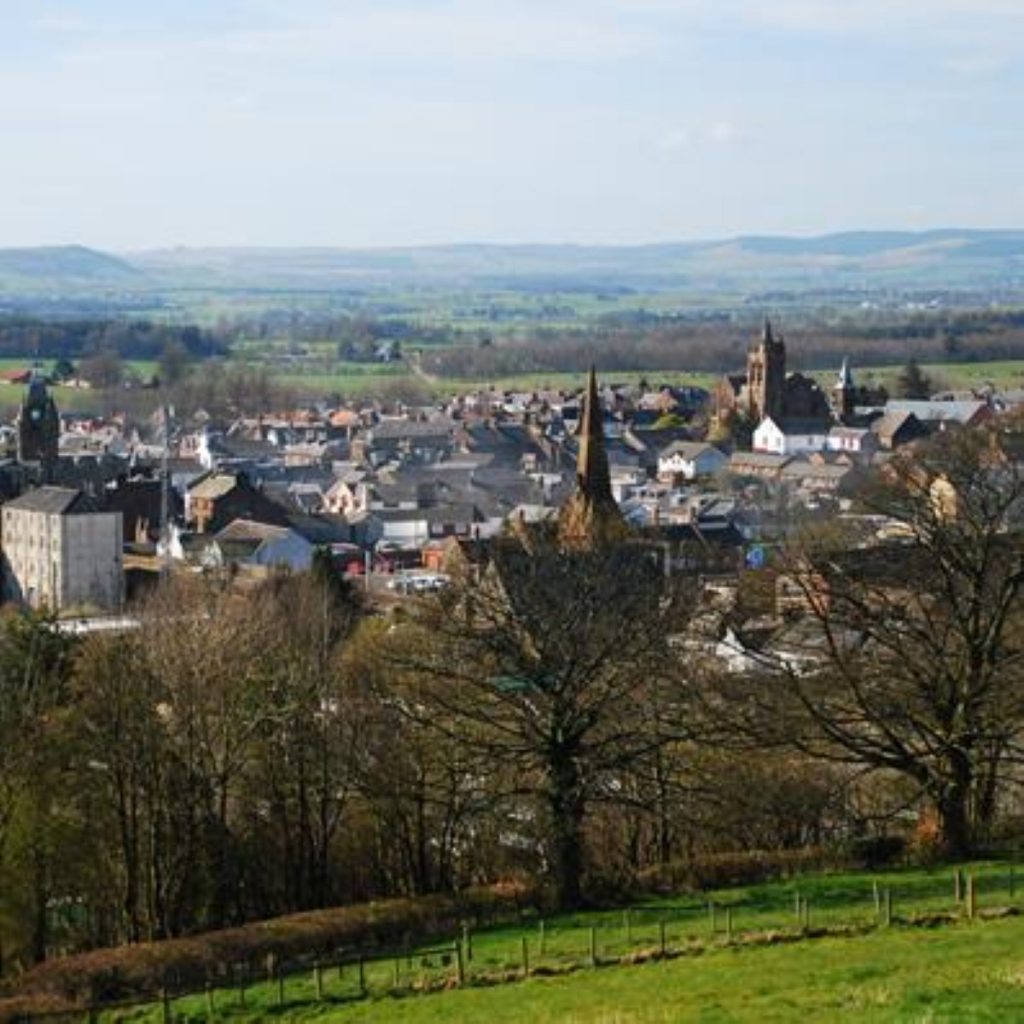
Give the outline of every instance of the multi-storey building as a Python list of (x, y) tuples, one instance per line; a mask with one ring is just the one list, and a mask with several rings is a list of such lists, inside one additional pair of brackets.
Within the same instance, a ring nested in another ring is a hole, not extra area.
[(5, 599), (36, 608), (46, 608), (58, 613), (120, 610), (124, 595), (122, 513), (103, 510), (96, 501), (78, 490), (55, 487), (42, 487), (28, 492), (2, 507), (3, 587)]

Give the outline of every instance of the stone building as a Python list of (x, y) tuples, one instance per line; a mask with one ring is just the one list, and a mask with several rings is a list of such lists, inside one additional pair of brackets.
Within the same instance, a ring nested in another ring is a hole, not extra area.
[(121, 513), (104, 510), (96, 500), (77, 490), (57, 487), (40, 487), (2, 506), (3, 590), (5, 599), (34, 608), (47, 608), (56, 613), (114, 611), (121, 609), (124, 595), (123, 532)]
[(785, 340), (780, 336), (776, 337), (770, 321), (766, 320), (761, 336), (748, 350), (746, 374), (727, 375), (721, 379), (714, 393), (715, 414), (720, 423), (739, 416), (756, 426), (766, 417), (770, 417), (778, 423), (789, 418), (829, 420), (831, 411), (829, 399), (814, 380), (799, 373), (787, 373)]

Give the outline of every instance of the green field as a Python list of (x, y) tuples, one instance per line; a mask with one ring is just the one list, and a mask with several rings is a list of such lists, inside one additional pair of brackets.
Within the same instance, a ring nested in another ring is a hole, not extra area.
[[(455, 991), (456, 962), (436, 949), (367, 963), (364, 974), (367, 995), (360, 999), (357, 966), (323, 968), (319, 1000), (311, 970), (287, 976), (282, 987), (260, 981), (248, 985), (243, 1008), (236, 987), (212, 993), (215, 1016), (241, 1022), (277, 1019), (333, 1022), (550, 1021), (592, 1022), (849, 1020), (854, 1021), (1006, 1021), (1024, 1018), (1024, 917), (1002, 915), (1024, 903), (1020, 883), (1005, 865), (974, 865), (978, 917), (968, 921), (964, 904), (955, 904), (952, 871), (917, 871), (878, 875), (854, 873), (807, 877), (790, 882), (720, 890), (707, 896), (667, 899), (632, 908), (538, 920), (472, 935), (466, 987)], [(209, 1017), (206, 996), (176, 998), (171, 1005), (174, 1016)], [(160, 1007), (119, 1012), (122, 1021), (159, 1021)], [(892, 925), (885, 925), (885, 890), (892, 892)], [(797, 919), (797, 895), (806, 902), (808, 919)], [(523, 980), (523, 943), (532, 975)], [(875, 885), (879, 885), (882, 913), (876, 911)], [(591, 942), (599, 965), (591, 966)]]
[[(275, 372), (276, 377), (299, 392), (317, 395), (334, 392), (350, 395), (372, 394), (388, 383), (413, 379), (414, 375), (404, 364), (384, 368), (357, 364), (336, 364), (326, 372), (297, 373), (290, 371)], [(938, 387), (961, 390), (990, 385), (998, 389), (1024, 387), (1024, 361), (998, 361), (1000, 362), (931, 364), (922, 367)], [(444, 396), (490, 385), (503, 390), (570, 389), (581, 387), (587, 367), (581, 367), (579, 372), (534, 372), (483, 380), (464, 378), (435, 378), (433, 388), (436, 394)], [(652, 387), (663, 384), (711, 387), (720, 375), (703, 372), (668, 371), (651, 369), (643, 371), (611, 371), (601, 374), (603, 381), (620, 384), (635, 384), (645, 378)], [(899, 366), (854, 367), (855, 378), (859, 383), (884, 385), (893, 393), (901, 370)], [(834, 381), (835, 370), (812, 371), (827, 388)]]
[[(259, 357), (256, 343), (242, 344), (231, 358), (231, 365), (263, 366), (279, 384), (287, 388), (298, 400), (315, 400), (332, 394), (348, 398), (385, 396), (399, 384), (425, 384), (406, 363), (383, 364), (345, 362), (332, 357), (333, 345), (310, 342), (305, 357), (288, 364), (269, 359), (266, 351)], [(961, 390), (989, 385), (997, 389), (1024, 388), (1024, 361), (999, 361), (930, 364), (923, 367), (937, 387)], [(571, 389), (581, 387), (586, 367), (577, 372), (535, 372), (484, 380), (464, 378), (430, 378), (429, 389), (439, 398), (491, 385), (503, 390)], [(653, 370), (610, 372), (600, 375), (605, 382), (636, 385), (643, 378), (653, 387), (663, 384), (711, 387), (718, 378), (714, 373)], [(112, 403), (92, 391), (58, 386), (54, 391), (59, 408), (68, 411), (95, 411)], [(901, 367), (895, 366), (853, 367), (858, 383), (881, 384), (894, 393)], [(18, 386), (0, 385), (0, 409), (12, 409), (20, 403), (22, 389)], [(126, 369), (146, 379), (158, 370), (155, 361), (126, 361)], [(0, 371), (30, 366), (30, 360), (0, 359)], [(826, 388), (832, 385), (834, 370), (820, 370), (811, 372)]]

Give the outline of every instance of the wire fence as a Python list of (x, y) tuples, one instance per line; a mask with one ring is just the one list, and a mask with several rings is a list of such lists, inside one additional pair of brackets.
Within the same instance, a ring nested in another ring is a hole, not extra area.
[(792, 883), (761, 894), (719, 892), (715, 897), (636, 905), (623, 909), (549, 919), (538, 917), (529, 924), (475, 932), (467, 925), (448, 940), (431, 945), (368, 951), (337, 950), (330, 954), (282, 959), (270, 954), (261, 963), (225, 961), (209, 972), (201, 987), (168, 975), (160, 989), (126, 1001), (102, 1002), (70, 1012), (25, 1014), (22, 1021), (106, 1022), (144, 1020), (181, 1024), (245, 1015), (258, 1009), (275, 1011), (327, 1003), (339, 1005), (372, 999), (440, 991), (475, 984), (497, 984), (603, 966), (674, 957), (716, 946), (749, 945), (841, 934), (860, 934), (897, 925), (933, 924), (1020, 913), (1018, 898), (1024, 879), (1013, 865), (977, 873), (958, 870), (914, 877), (858, 879), (827, 887), (827, 879)]

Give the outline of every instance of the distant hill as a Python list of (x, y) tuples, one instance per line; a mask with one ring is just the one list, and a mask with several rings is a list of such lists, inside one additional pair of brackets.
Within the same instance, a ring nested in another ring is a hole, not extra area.
[(175, 248), (115, 256), (78, 246), (31, 249), (0, 249), (0, 297), (21, 293), (99, 295), (110, 292), (158, 294), (184, 288), (233, 292), (255, 290), (324, 291), (398, 290), (403, 289), (650, 292), (667, 290), (736, 296), (780, 290), (815, 291), (834, 289), (895, 290), (961, 289), (1024, 294), (1024, 230), (945, 229), (920, 232), (862, 231), (813, 237), (743, 236), (732, 239), (626, 246), (460, 244), (401, 248)]
[(128, 258), (154, 278), (182, 286), (240, 288), (290, 288), (322, 290), (392, 287), (501, 288), (536, 290), (625, 288), (638, 290), (697, 289), (734, 292), (774, 288), (862, 287), (867, 288), (1024, 288), (1024, 230), (995, 231), (947, 229), (923, 232), (849, 232), (817, 237), (745, 236), (734, 239), (630, 246), (516, 245), (465, 244), (401, 248), (360, 249), (324, 248), (179, 249), (144, 252)]
[(71, 245), (56, 247), (21, 248), (0, 249), (0, 294), (97, 292), (104, 289), (140, 287), (146, 283), (145, 273), (124, 259), (81, 246)]

